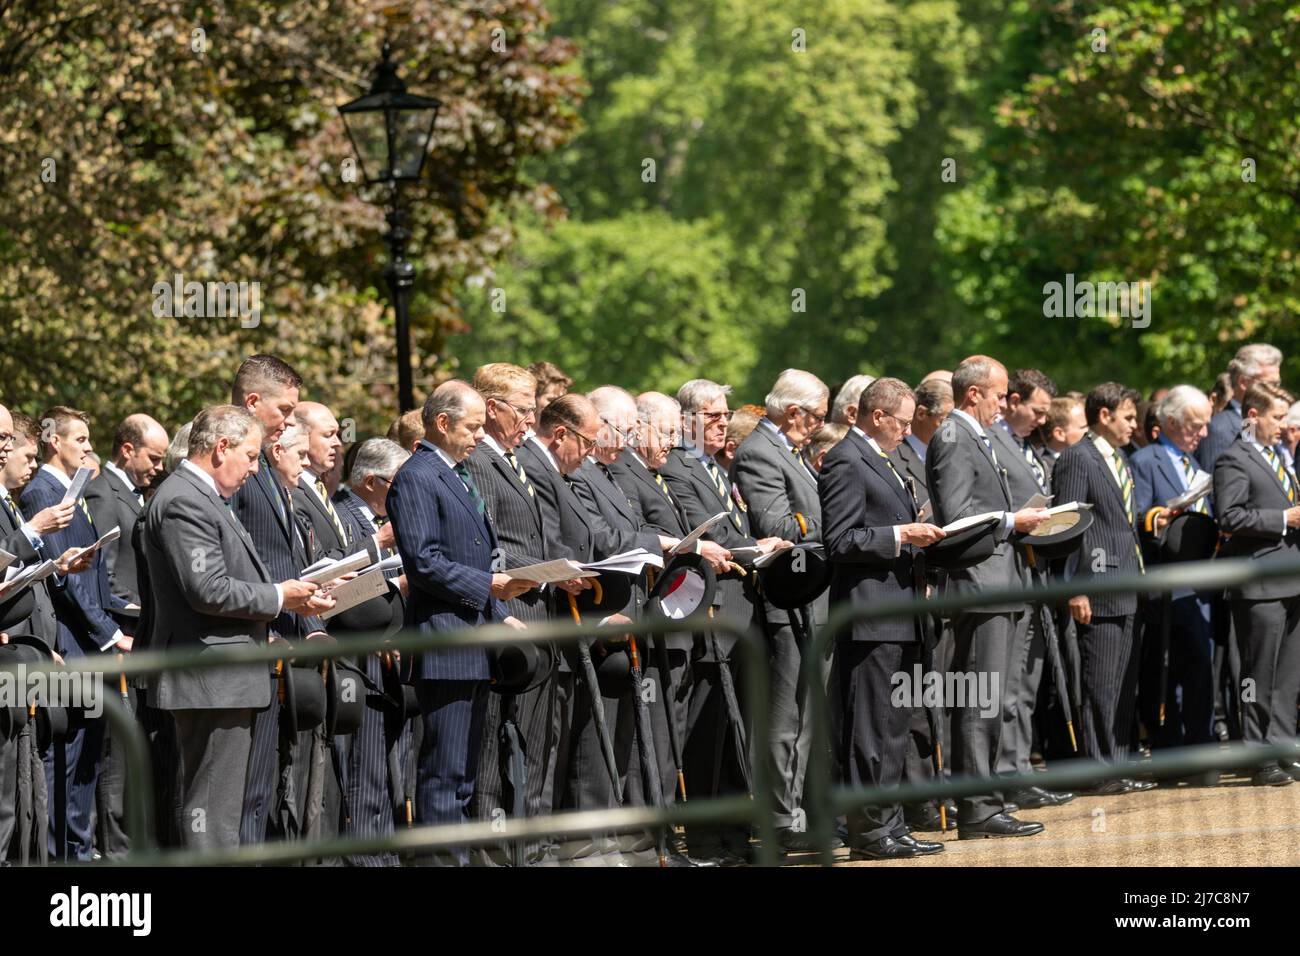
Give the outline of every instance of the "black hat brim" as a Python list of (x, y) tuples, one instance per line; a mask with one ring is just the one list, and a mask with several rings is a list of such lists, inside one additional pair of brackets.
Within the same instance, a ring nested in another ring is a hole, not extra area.
[[(770, 604), (779, 609), (788, 611), (807, 606), (816, 600), (829, 586), (831, 575), (830, 565), (821, 552), (810, 548), (790, 548), (780, 553), (769, 563), (759, 569), (759, 576), (764, 596)], [(796, 555), (800, 555), (799, 565), (796, 569)]]
[(991, 517), (985, 520), (953, 533), (924, 549), (927, 566), (947, 571), (964, 570), (979, 564), (991, 557), (998, 546), (994, 532), (1002, 519)]

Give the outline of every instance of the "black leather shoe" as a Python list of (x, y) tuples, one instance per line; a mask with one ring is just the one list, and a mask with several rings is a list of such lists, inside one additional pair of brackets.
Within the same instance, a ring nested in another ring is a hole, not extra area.
[[(920, 832), (938, 832), (942, 830), (940, 813), (935, 805), (928, 805), (924, 807), (916, 809), (913, 813), (905, 815), (905, 822), (909, 830)], [(953, 822), (953, 818), (950, 814), (948, 818), (950, 827)]]
[(1257, 786), (1277, 786), (1288, 785), (1294, 782), (1290, 774), (1275, 764), (1259, 769), (1252, 778), (1252, 783)]
[(1292, 761), (1279, 761), (1280, 769), (1287, 773), (1295, 780), (1300, 781), (1300, 763)]
[(1019, 820), (1006, 813), (998, 813), (979, 823), (961, 826), (959, 830), (959, 839), (970, 839), (1031, 836), (1042, 832), (1044, 828), (1041, 823)]
[(880, 860), (912, 858), (921, 855), (922, 851), (915, 847), (906, 845), (889, 836), (855, 847), (851, 848), (850, 859), (871, 859)]
[(1075, 794), (1067, 792), (1054, 792), (1035, 786), (1022, 791), (1016, 792), (1010, 796), (1021, 807), (1027, 809), (1034, 809), (1064, 805), (1074, 799)]
[(930, 855), (944, 851), (945, 845), (941, 842), (918, 840), (910, 832), (893, 838), (902, 846), (914, 848), (920, 855)]
[(808, 832), (798, 831), (791, 828), (783, 828), (778, 831), (779, 846), (787, 852), (813, 852), (819, 849), (818, 844)]
[(1128, 779), (1124, 781), (1127, 788), (1126, 792), (1142, 792), (1154, 789), (1156, 785), (1155, 781), (1146, 780)]
[(671, 868), (695, 868), (704, 865), (692, 859), (688, 856), (674, 851), (669, 853), (666, 858), (666, 867)]
[(1131, 792), (1128, 785), (1130, 782), (1121, 778), (1107, 781), (1097, 785), (1085, 791), (1088, 795), (1095, 796), (1106, 796), (1119, 795)]

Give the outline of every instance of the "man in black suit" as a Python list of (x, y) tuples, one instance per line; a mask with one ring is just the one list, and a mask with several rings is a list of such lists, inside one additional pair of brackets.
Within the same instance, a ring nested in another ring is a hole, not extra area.
[[(1122, 450), (1137, 427), (1136, 406), (1140, 394), (1111, 381), (1093, 388), (1085, 398), (1085, 412), (1090, 430), (1087, 438), (1063, 452), (1054, 469), (1052, 480), (1056, 500), (1085, 502), (1093, 505), (1093, 523), (1085, 533), (1078, 551), (1065, 563), (1065, 578), (1082, 582), (1103, 574), (1132, 574), (1144, 570), (1138, 534), (1134, 475)], [(1139, 664), (1139, 637), (1136, 632), (1137, 594), (1078, 595), (1069, 600), (1069, 610), (1077, 626), (1082, 691), (1079, 742), (1082, 756), (1108, 761), (1126, 759), (1131, 745)], [(1154, 783), (1120, 778), (1100, 785), (1091, 792), (1096, 795), (1109, 795), (1150, 789)]]
[[(1017, 563), (1010, 537), (1013, 531), (1030, 531), (1048, 517), (1045, 508), (1014, 508), (1005, 472), (987, 431), (1005, 411), (1009, 381), (1005, 367), (992, 358), (977, 355), (965, 359), (952, 374), (955, 407), (927, 447), (927, 474), (935, 523), (942, 526), (963, 518), (989, 513), (1000, 514), (995, 552), (988, 559), (968, 569), (946, 573), (943, 592), (970, 595), (1026, 585), (1024, 569)], [(1028, 609), (1015, 601), (966, 609), (953, 617), (954, 644), (953, 671), (988, 675), (999, 691), (1005, 687), (1015, 645)], [(953, 773), (992, 778), (996, 772), (1001, 736), (1001, 708), (992, 712), (971, 701), (956, 709), (952, 758)], [(1006, 812), (1002, 794), (995, 792), (958, 799), (960, 838), (1027, 836), (1041, 832), (1042, 824), (1017, 820)]]
[[(676, 399), (659, 392), (644, 392), (636, 398), (637, 425), (633, 442), (607, 467), (627, 497), (636, 503), (645, 527), (678, 540), (692, 530), (684, 513), (659, 471), (680, 439), (681, 411)], [(673, 747), (668, 722), (670, 713), (679, 746), (686, 738), (687, 719), (693, 683), (690, 662), (699, 640), (689, 632), (652, 637), (652, 644), (663, 641), (665, 654), (660, 655), (658, 646), (646, 667), (646, 680), (657, 682), (655, 699), (668, 705), (650, 707), (665, 802), (673, 802), (679, 790)], [(711, 540), (699, 541), (700, 551), (718, 573), (726, 570), (731, 553)]]
[[(1057, 389), (1053, 381), (1037, 369), (1016, 369), (1010, 378), (1006, 412), (989, 433), (999, 460), (1004, 466), (1013, 509), (1025, 507), (1032, 498), (1049, 495), (1048, 470), (1028, 438), (1046, 422)], [(997, 770), (1002, 775), (1023, 775), (1032, 773), (1033, 717), (1046, 660), (1046, 641), (1041, 614), (1033, 607), (1017, 635), (1004, 693), (1000, 754)], [(1032, 787), (1009, 794), (1009, 799), (1024, 809), (1061, 805), (1073, 799), (1073, 794)], [(1045, 564), (1031, 563), (1026, 551), (1016, 548), (1016, 558), (1033, 584), (1046, 583), (1048, 570)]]
[[(751, 566), (755, 557), (792, 544), (778, 537), (755, 538), (751, 531), (747, 506), (731, 478), (718, 465), (713, 457), (727, 445), (729, 387), (702, 378), (683, 383), (676, 397), (683, 411), (682, 446), (673, 449), (660, 471), (693, 529), (719, 513), (726, 514), (705, 536), (728, 550), (746, 573), (730, 572), (719, 576), (713, 602), (718, 614), (744, 625), (753, 625), (760, 605)], [(732, 651), (736, 640), (719, 632), (716, 640), (721, 661), (710, 649), (695, 661), (694, 685), (684, 759), (687, 780), (716, 781), (707, 794), (742, 793), (748, 790), (739, 742), (744, 734), (727, 710), (721, 668), (730, 670), (732, 683), (739, 687), (740, 666)], [(747, 829), (735, 826), (686, 828), (690, 856), (729, 863), (747, 860), (751, 857)]]
[[(105, 462), (99, 474), (86, 487), (85, 499), (95, 526), (100, 529), (120, 528), (120, 537), (104, 547), (104, 557), (112, 593), (129, 604), (123, 613), (123, 629), (133, 636), (137, 631), (140, 597), (132, 535), (144, 502), (143, 490), (160, 474), (169, 439), (165, 430), (157, 421), (145, 414), (133, 414), (122, 421), (115, 434), (110, 460)], [(101, 773), (98, 786), (98, 823), (100, 850), (106, 856), (120, 856), (129, 850), (130, 840), (124, 829), (124, 802), (125, 766), (119, 748), (115, 747), (111, 732), (106, 729)]]
[(393, 529), (382, 530), (359, 540), (352, 540), (336, 512), (331, 499), (330, 475), (337, 473), (342, 447), (339, 423), (330, 409), (320, 403), (304, 401), (297, 404), (294, 415), (307, 436), (307, 462), (293, 496), (294, 510), (309, 531), (312, 552), (316, 559), (327, 557), (333, 559), (345, 557), (363, 549), (367, 551), (372, 562), (379, 560), (380, 549), (394, 547)]
[[(1241, 438), (1220, 455), (1214, 468), (1214, 505), (1222, 531), (1229, 536), (1221, 551), (1222, 556), (1261, 559), (1300, 558), (1300, 479), (1285, 465), (1275, 447), (1293, 396), (1274, 384), (1257, 381), (1243, 396), (1244, 427)], [(1243, 736), (1248, 743), (1275, 744), (1294, 741), (1297, 733), (1297, 699), (1300, 695), (1300, 585), (1295, 578), (1250, 581), (1227, 595), (1235, 631), (1241, 646)], [(1273, 761), (1258, 768), (1252, 780), (1256, 785), (1285, 785), (1300, 777), (1300, 767), (1287, 760), (1285, 770)]]
[[(549, 540), (547, 553), (585, 563), (647, 545), (658, 547), (659, 538), (626, 527), (612, 527), (598, 511), (590, 510), (574, 488), (576, 472), (601, 439), (601, 422), (593, 402), (579, 394), (567, 394), (550, 402), (538, 422), (535, 440), (521, 445), (520, 458), (538, 497)], [(616, 805), (615, 785), (601, 756), (601, 747), (592, 715), (597, 703), (581, 672), (573, 644), (563, 648), (556, 683), (555, 735), (558, 742), (554, 768), (556, 809), (602, 809)], [(612, 865), (621, 865), (621, 857), (609, 840), (597, 836), (590, 845), (577, 846), (566, 852), (575, 858), (607, 856)], [(622, 651), (603, 639), (592, 644), (592, 657), (598, 660)], [(622, 769), (632, 752), (632, 740), (625, 730), (622, 740), (615, 740), (616, 749), (623, 755)], [(559, 613), (568, 614), (567, 596), (555, 595)], [(631, 623), (624, 613), (615, 613), (604, 620)], [(610, 735), (616, 735), (617, 724), (609, 719)]]
[[(257, 468), (262, 432), (253, 416), (235, 406), (213, 406), (197, 415), (190, 438), (190, 455), (161, 486), (148, 510), (145, 538), (153, 612), (152, 647), (158, 650), (180, 649), (222, 652), (225, 648), (263, 644), (268, 622), (287, 609), (319, 612), (334, 604), (329, 595), (317, 595), (318, 586), (292, 578), (277, 584), (257, 556), (253, 542), (228, 507), (229, 499)], [(229, 848), (238, 844), (254, 711), (269, 705), (272, 695), (262, 664), (200, 671), (170, 671), (159, 674), (153, 687), (155, 706), (171, 712), (181, 753), (182, 791), (181, 835), (188, 849)]]
[[(537, 380), (526, 369), (507, 363), (492, 363), (477, 369), (473, 384), (485, 400), (484, 440), (471, 452), (467, 465), (481, 494), (499, 540), (498, 570), (523, 567), (557, 557), (550, 549), (541, 505), (532, 477), (516, 452), (536, 419)], [(553, 766), (558, 742), (553, 731), (556, 703), (556, 682), (554, 672), (529, 691), (516, 695), (491, 694), (488, 699), (472, 816), (479, 820), (493, 820), (505, 811), (505, 775), (501, 766), (498, 730), (506, 717), (515, 720), (525, 747), (526, 813), (532, 816), (548, 815), (555, 807), (555, 783), (546, 770)], [(548, 588), (539, 588), (519, 595), (506, 602), (511, 613), (524, 622), (544, 622), (549, 618)], [(505, 865), (509, 858), (502, 848), (486, 847), (472, 851), (475, 862), (481, 865)], [(552, 853), (551, 847), (535, 846), (526, 851), (531, 862), (538, 862)]]
[[(352, 737), (339, 737), (341, 755), (345, 767), (344, 784), (348, 811), (343, 832), (350, 836), (380, 836), (394, 832), (394, 808), (402, 805), (405, 792), (402, 772), (411, 738), (404, 716), (374, 688), (383, 688), (383, 654), (371, 653), (356, 662), (373, 686), (364, 690), (366, 705), (361, 725)], [(378, 533), (387, 523), (386, 495), (395, 473), (412, 454), (388, 439), (372, 438), (361, 443), (354, 458), (347, 486), (339, 488), (332, 499), (336, 512), (353, 540), (362, 540)], [(400, 568), (384, 573), (388, 580), (388, 591), (336, 615), (329, 620), (330, 634), (344, 641), (349, 633), (396, 634), (403, 626), (407, 581)], [(347, 862), (362, 866), (398, 866), (395, 853), (355, 855)], [(397, 552), (384, 548), (380, 558), (389, 558)]]
[[(245, 409), (258, 420), (264, 438), (256, 472), (233, 495), (230, 506), (250, 536), (264, 565), (277, 578), (295, 577), (310, 561), (307, 543), (294, 517), (290, 500), (271, 463), (267, 449), (281, 438), (286, 428), (295, 424), (294, 414), (303, 380), (291, 366), (271, 354), (256, 354), (241, 363), (232, 386), (232, 404)], [(280, 706), (273, 693), (269, 705), (255, 713), (247, 775), (248, 791), (244, 802), (241, 839), (244, 843), (264, 842), (271, 821), (277, 833), (284, 829), (278, 806), (280, 770)], [(319, 622), (285, 610), (268, 627), (268, 641), (301, 637), (322, 628)], [(267, 668), (268, 687), (275, 689), (276, 682), (272, 667)]]
[[(924, 559), (919, 549), (945, 536), (936, 525), (918, 522), (915, 499), (888, 457), (909, 429), (915, 408), (913, 393), (902, 381), (888, 377), (875, 380), (861, 395), (855, 425), (844, 440), (828, 453), (818, 480), (827, 556), (832, 566), (831, 601), (864, 604), (915, 597), (925, 594)], [(858, 620), (836, 645), (844, 729), (840, 764), (845, 785), (856, 788), (897, 786), (902, 780), (910, 719), (918, 700), (899, 701), (895, 692), (899, 676), (909, 681), (921, 654), (922, 620), (919, 616)], [(867, 807), (847, 815), (852, 858), (897, 859), (942, 852), (943, 843), (916, 840), (907, 830), (900, 804)]]
[[(51, 854), (60, 859), (90, 859), (92, 854), (91, 820), (102, 759), (104, 718), (93, 718), (70, 733), (64, 743), (51, 748), (46, 764), (52, 814)], [(90, 573), (68, 577), (65, 587), (56, 585), (52, 592), (59, 626), (58, 650), (65, 658), (129, 651), (133, 642), (114, 615), (124, 610), (127, 603), (111, 593), (103, 553), (96, 553)], [(91, 446), (87, 415), (65, 406), (55, 406), (42, 413), (42, 466), (23, 492), (19, 504), (29, 522), (40, 512), (63, 501), (79, 468), (86, 465)], [(101, 534), (91, 521), (83, 498), (79, 496), (68, 527), (45, 536), (41, 556), (55, 559), (69, 547), (84, 547), (94, 544)], [(66, 763), (66, 827), (55, 799), (54, 777), (60, 757), (58, 751), (61, 745)]]

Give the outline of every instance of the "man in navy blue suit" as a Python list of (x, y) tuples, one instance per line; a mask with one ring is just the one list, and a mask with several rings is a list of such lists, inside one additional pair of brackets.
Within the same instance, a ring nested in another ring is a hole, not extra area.
[[(508, 613), (504, 602), (538, 586), (533, 582), (516, 580), (492, 571), (497, 541), (481, 496), (465, 462), (483, 437), (486, 412), (484, 398), (467, 383), (451, 380), (430, 394), (421, 413), (426, 435), (408, 461), (396, 472), (387, 496), (387, 506), (409, 587), (405, 624), (430, 634), (432, 647), (442, 633), (500, 621), (522, 629), (524, 624)], [(416, 687), (424, 729), (418, 762), (417, 811), (421, 824), (468, 822), (488, 695), (489, 657), (484, 647), (427, 650), (414, 656), (405, 679)], [(463, 846), (431, 860), (434, 865), (468, 866), (468, 851)]]
[[(83, 725), (69, 734), (63, 746), (66, 802), (56, 801), (55, 777), (59, 756), (57, 744), (48, 750), (45, 766), (51, 813), (50, 854), (59, 859), (91, 860), (92, 852), (91, 820), (102, 754), (104, 725), (102, 717), (84, 721)], [(58, 631), (56, 650), (65, 658), (130, 651), (132, 639), (124, 633), (110, 613), (124, 611), (127, 602), (112, 593), (103, 554), (98, 552), (88, 573), (70, 575), (63, 586), (53, 588)], [(86, 465), (91, 447), (87, 414), (64, 406), (53, 406), (41, 416), (43, 464), (21, 494), (19, 506), (27, 521), (62, 502), (78, 469)], [(106, 529), (95, 529), (83, 498), (77, 498), (70, 523), (65, 528), (44, 534), (40, 557), (57, 560), (69, 548), (91, 546)]]
[[(1206, 743), (1213, 739), (1214, 691), (1212, 668), (1214, 646), (1209, 600), (1189, 588), (1173, 592), (1168, 608), (1171, 638), (1164, 726), (1159, 725), (1162, 602), (1150, 603), (1140, 693), (1144, 721), (1153, 737), (1153, 745), (1161, 747)], [(1141, 448), (1130, 458), (1136, 507), (1144, 542), (1150, 541), (1172, 516), (1164, 503), (1186, 492), (1192, 483), (1206, 474), (1194, 455), (1207, 436), (1213, 406), (1207, 396), (1192, 385), (1178, 385), (1156, 407), (1161, 431), (1156, 441)], [(1213, 516), (1212, 502), (1208, 494), (1185, 509)], [(1152, 560), (1160, 558), (1157, 549), (1147, 548), (1147, 557)], [(1217, 772), (1211, 772), (1203, 782), (1217, 782)]]

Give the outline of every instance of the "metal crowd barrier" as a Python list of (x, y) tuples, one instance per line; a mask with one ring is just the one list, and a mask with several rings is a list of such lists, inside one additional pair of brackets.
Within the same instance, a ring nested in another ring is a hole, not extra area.
[[(119, 859), (79, 865), (173, 866), (285, 864), (309, 859), (391, 851), (399, 853), (508, 842), (548, 835), (560, 838), (600, 832), (625, 832), (667, 825), (747, 821), (758, 829), (762, 843), (756, 854), (759, 866), (777, 863), (770, 769), (766, 761), (751, 761), (754, 798), (743, 795), (691, 798), (688, 803), (560, 813), (542, 817), (403, 828), (387, 836), (280, 841), (213, 851), (157, 848), (154, 842), (152, 769), (143, 730), (116, 693), (105, 693), (104, 710), (115, 744), (123, 749), (127, 785), (123, 799), (132, 850)], [(749, 718), (746, 729), (755, 753), (767, 753), (769, 733), (769, 691), (764, 638), (753, 629), (725, 619), (696, 615), (680, 621), (642, 621), (627, 625), (580, 625), (556, 622), (520, 630), (500, 624), (438, 634), (436, 648), (485, 647), (498, 643), (574, 642), (584, 638), (710, 631), (735, 636), (748, 652), (738, 655)], [(360, 635), (338, 642), (298, 642), (288, 655), (282, 646), (240, 647), (225, 653), (197, 650), (134, 653), (119, 660), (74, 657), (64, 665), (27, 665), (27, 673), (55, 670), (130, 677), (169, 671), (274, 662), (285, 657), (308, 662), (384, 650), (411, 653), (429, 650), (434, 643), (426, 633), (408, 630), (392, 637)]]
[[(128, 783), (125, 796), (128, 829), (133, 845), (128, 856), (91, 865), (172, 866), (286, 864), (309, 859), (391, 851), (402, 853), (527, 840), (547, 835), (561, 838), (597, 832), (624, 832), (677, 824), (748, 822), (759, 830), (758, 865), (771, 866), (778, 862), (768, 750), (770, 691), (766, 660), (766, 639), (751, 627), (699, 615), (680, 621), (638, 621), (629, 626), (574, 625), (556, 622), (517, 630), (500, 624), (437, 635), (438, 648), (490, 646), (495, 643), (573, 642), (581, 638), (710, 631), (735, 635), (748, 652), (740, 654), (751, 751), (753, 797), (738, 795), (694, 799), (661, 807), (626, 807), (498, 821), (402, 828), (387, 836), (269, 842), (215, 852), (157, 848), (154, 844), (152, 770), (142, 729), (117, 696), (108, 693), (103, 706), (117, 746), (123, 747)], [(832, 608), (826, 626), (809, 637), (806, 659), (820, 661), (839, 632), (856, 621), (894, 616), (951, 612), (1004, 602), (1060, 604), (1077, 594), (1162, 594), (1185, 588), (1212, 590), (1234, 587), (1253, 579), (1300, 577), (1300, 560), (1253, 561), (1236, 558), (1156, 567), (1147, 574), (1089, 578), (1085, 587), (1061, 581), (1035, 587), (992, 590), (977, 595), (932, 597)], [(832, 785), (827, 692), (817, 667), (806, 667), (804, 679), (810, 705), (813, 735), (805, 793), (810, 836), (818, 843), (821, 863), (831, 864), (835, 817), (847, 810), (880, 803), (917, 802), (988, 792), (989, 779), (964, 776), (887, 788), (845, 788)], [(1184, 775), (1206, 770), (1247, 767), (1300, 752), (1290, 743), (1271, 746), (1238, 744), (1180, 748), (1142, 760), (1114, 763), (1074, 760), (1023, 776), (997, 778), (997, 790), (1033, 786), (1067, 788), (1138, 775)], [(79, 658), (68, 661), (62, 670), (130, 676), (174, 670), (273, 662), (286, 656), (281, 648), (263, 646), (216, 654), (193, 651), (137, 653), (119, 661)], [(388, 650), (410, 653), (430, 649), (429, 636), (408, 630), (394, 637), (351, 637), (344, 643), (296, 644), (291, 656), (303, 662)], [(28, 665), (28, 672), (55, 667)]]
[[(826, 625), (810, 638), (806, 659), (821, 661), (838, 634), (856, 621), (931, 613), (953, 612), (996, 604), (1014, 603), (1058, 605), (1079, 594), (1094, 595), (1126, 593), (1161, 594), (1183, 589), (1214, 591), (1232, 588), (1251, 580), (1300, 577), (1300, 560), (1217, 559), (1155, 567), (1145, 574), (1094, 575), (1081, 587), (1079, 582), (1059, 581), (1028, 588), (993, 589), (974, 595), (955, 595), (882, 602), (869, 606), (836, 605), (829, 613)], [(829, 740), (829, 701), (817, 667), (807, 667), (804, 680), (811, 711), (813, 740), (804, 792), (810, 835), (818, 845), (821, 863), (833, 863), (834, 818), (848, 809), (894, 802), (909, 803), (989, 792), (990, 779), (968, 776), (884, 788), (850, 788), (833, 786), (828, 747), (818, 744)], [(1241, 743), (1179, 748), (1141, 760), (1109, 763), (1073, 759), (1049, 770), (996, 778), (997, 790), (1017, 790), (1033, 785), (1049, 789), (1074, 787), (1141, 775), (1185, 775), (1208, 770), (1248, 767), (1300, 753), (1296, 743), (1263, 746)]]

